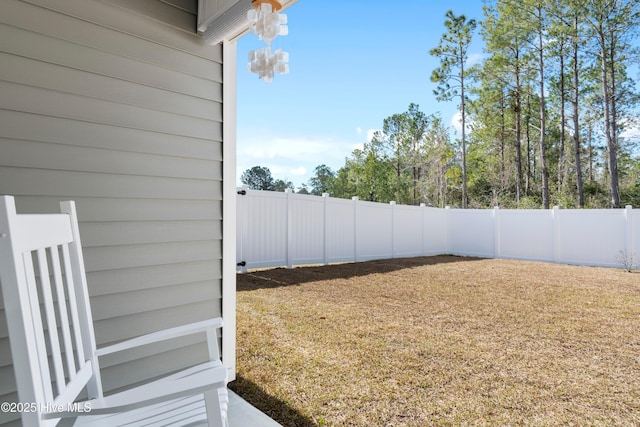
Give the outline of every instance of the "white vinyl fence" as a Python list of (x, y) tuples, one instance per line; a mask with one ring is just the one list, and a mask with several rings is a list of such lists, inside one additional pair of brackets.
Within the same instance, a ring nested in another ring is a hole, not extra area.
[(597, 266), (622, 267), (621, 250), (640, 261), (640, 210), (633, 210), (630, 205), (623, 209), (540, 210), (472, 209), (445, 209), (369, 202), (299, 194), (252, 190), (241, 188), (237, 197), (237, 261), (240, 269), (315, 264), (447, 254), (493, 258), (509, 258)]

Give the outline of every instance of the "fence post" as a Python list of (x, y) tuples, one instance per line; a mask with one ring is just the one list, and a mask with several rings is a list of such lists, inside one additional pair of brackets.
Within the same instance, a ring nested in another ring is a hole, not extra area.
[(245, 244), (247, 240), (248, 233), (247, 229), (248, 225), (247, 200), (247, 186), (236, 187), (237, 195), (242, 197), (236, 197), (236, 207), (238, 211), (236, 215), (236, 237), (237, 241), (236, 256), (236, 269), (240, 266), (240, 272), (245, 274), (248, 270), (247, 263), (245, 259)]
[(291, 189), (285, 189), (286, 199), (286, 263), (286, 267), (291, 270), (292, 266), (292, 246), (293, 242), (292, 215), (292, 208), (291, 199), (292, 193)]
[(636, 254), (634, 252), (635, 247), (635, 243), (634, 239), (635, 235), (633, 228), (633, 213), (631, 205), (627, 205), (624, 212), (625, 222), (626, 241), (625, 242), (626, 249), (628, 256), (635, 258)]
[(553, 250), (553, 255), (552, 257), (554, 262), (558, 262), (560, 258), (561, 241), (560, 240), (560, 220), (559, 222), (560, 211), (559, 206), (554, 206), (551, 214), (552, 216)]
[(446, 254), (448, 255), (452, 254), (451, 247), (451, 240), (450, 236), (451, 232), (450, 227), (450, 217), (451, 211), (450, 206), (445, 206), (445, 225), (444, 223), (446, 233), (445, 236), (446, 241), (445, 242)]
[(396, 202), (394, 201), (390, 201), (391, 213), (391, 259), (395, 258), (395, 212)]
[(353, 230), (354, 241), (353, 244), (353, 254), (354, 262), (357, 262), (358, 258), (358, 248), (357, 221), (357, 210), (358, 202), (359, 198), (357, 196), (353, 196), (352, 198), (353, 204), (353, 213), (354, 217), (353, 224), (354, 225)]
[(500, 210), (499, 206), (495, 206), (493, 210), (493, 215), (494, 237), (494, 258), (501, 258), (501, 237)]
[(424, 256), (425, 254), (425, 235), (424, 237), (425, 228), (426, 205), (426, 204), (421, 202), (420, 206), (421, 210), (421, 234), (420, 238), (421, 242), (421, 255)]
[(329, 193), (322, 193), (323, 201), (323, 264), (328, 266), (328, 205)]

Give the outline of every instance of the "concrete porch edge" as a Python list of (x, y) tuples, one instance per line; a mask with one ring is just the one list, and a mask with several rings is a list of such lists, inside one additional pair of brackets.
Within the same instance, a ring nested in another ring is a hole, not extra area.
[(281, 425), (256, 408), (232, 391), (229, 389), (229, 404), (228, 413), (229, 427), (281, 427)]

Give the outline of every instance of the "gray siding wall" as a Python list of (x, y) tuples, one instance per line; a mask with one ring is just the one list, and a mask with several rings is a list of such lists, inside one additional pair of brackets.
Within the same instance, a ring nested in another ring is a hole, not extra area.
[[(222, 280), (222, 47), (205, 45), (195, 36), (99, 0), (1, 0), (0, 5), (0, 194), (16, 195), (19, 213), (57, 212), (59, 200), (76, 200), (80, 222), (98, 346), (152, 331), (220, 315)], [(101, 359), (104, 385), (107, 390), (117, 389), (205, 359), (206, 349), (198, 336), (144, 349), (140, 352)], [(0, 300), (0, 401), (16, 399), (6, 322)], [(0, 414), (0, 424), (16, 419), (8, 414)]]
[(112, 3), (152, 18), (180, 29), (195, 33), (196, 29), (198, 6), (198, 0), (105, 0)]

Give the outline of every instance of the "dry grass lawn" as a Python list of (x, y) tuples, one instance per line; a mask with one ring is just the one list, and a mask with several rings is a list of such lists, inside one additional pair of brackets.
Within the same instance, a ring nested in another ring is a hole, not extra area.
[(438, 256), (328, 266), (265, 270), (238, 276), (238, 380), (230, 385), (237, 393), (285, 426), (343, 425), (366, 426), (489, 425), (640, 425), (640, 272), (517, 261)]

